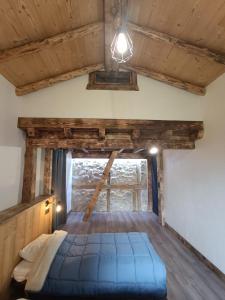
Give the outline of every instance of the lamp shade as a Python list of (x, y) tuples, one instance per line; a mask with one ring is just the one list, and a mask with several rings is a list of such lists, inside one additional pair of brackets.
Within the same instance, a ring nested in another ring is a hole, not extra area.
[(112, 59), (116, 61), (118, 63), (124, 63), (126, 62), (132, 57), (133, 53), (133, 44), (129, 34), (126, 28), (120, 28), (116, 33), (113, 39), (111, 46)]

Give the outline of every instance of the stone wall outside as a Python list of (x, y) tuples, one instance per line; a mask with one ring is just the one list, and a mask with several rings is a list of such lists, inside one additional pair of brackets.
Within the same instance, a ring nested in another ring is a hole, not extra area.
[[(133, 160), (116, 159), (113, 164), (110, 174), (110, 184), (128, 184), (130, 185), (139, 183), (137, 174), (140, 173), (139, 177), (144, 189), (140, 193), (140, 210), (144, 211), (147, 210), (147, 164), (146, 160)], [(101, 177), (108, 159), (73, 159), (73, 185), (93, 184), (98, 182)], [(133, 190), (117, 190), (115, 189), (110, 191), (110, 211), (133, 211)], [(84, 211), (88, 202), (93, 194), (94, 190), (76, 189), (73, 186), (72, 201), (72, 210), (77, 211)], [(107, 211), (107, 191), (103, 190), (100, 194), (95, 210), (96, 211)]]

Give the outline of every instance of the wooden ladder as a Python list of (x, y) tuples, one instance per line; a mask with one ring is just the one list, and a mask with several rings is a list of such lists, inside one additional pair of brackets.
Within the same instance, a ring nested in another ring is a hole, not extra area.
[(114, 161), (116, 158), (119, 152), (120, 151), (113, 151), (111, 155), (103, 172), (103, 174), (101, 178), (97, 184), (96, 187), (95, 191), (92, 197), (87, 206), (83, 219), (84, 222), (88, 221), (91, 215), (96, 204), (100, 193), (104, 185), (106, 180), (108, 177), (112, 166)]

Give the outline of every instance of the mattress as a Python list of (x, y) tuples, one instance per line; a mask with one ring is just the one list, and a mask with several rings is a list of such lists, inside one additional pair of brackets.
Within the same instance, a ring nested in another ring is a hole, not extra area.
[(166, 286), (166, 270), (164, 264), (154, 249), (146, 233), (104, 233), (85, 235), (74, 235), (68, 234), (60, 246), (50, 267), (47, 277), (39, 294), (42, 295), (56, 295), (62, 297), (72, 296), (89, 298), (99, 296), (124, 296), (134, 296), (141, 297), (145, 296), (149, 299), (165, 299), (167, 291)]

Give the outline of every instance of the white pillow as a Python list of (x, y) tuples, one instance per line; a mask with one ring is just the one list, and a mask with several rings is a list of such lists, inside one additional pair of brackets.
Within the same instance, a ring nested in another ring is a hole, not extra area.
[(40, 251), (47, 241), (51, 235), (49, 234), (43, 234), (41, 235), (33, 241), (24, 247), (19, 253), (20, 257), (29, 262), (33, 262), (38, 255)]
[(25, 260), (23, 260), (14, 268), (12, 276), (17, 282), (22, 282), (26, 280), (27, 280), (28, 275), (31, 269), (32, 263)]

